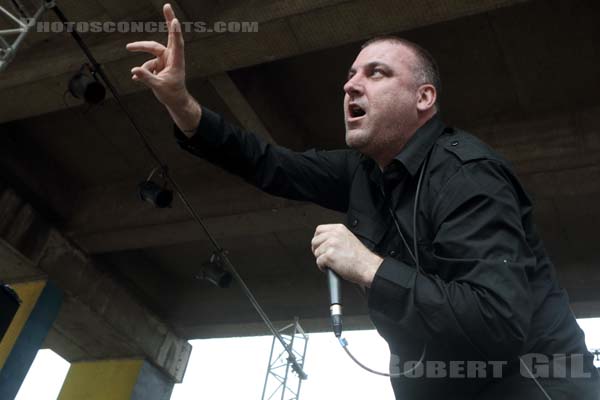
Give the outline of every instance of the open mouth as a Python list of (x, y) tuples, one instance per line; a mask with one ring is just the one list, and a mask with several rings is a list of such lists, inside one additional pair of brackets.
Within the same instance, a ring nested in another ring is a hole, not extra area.
[(349, 120), (355, 120), (363, 117), (366, 115), (366, 111), (363, 108), (356, 104), (349, 104), (348, 110)]

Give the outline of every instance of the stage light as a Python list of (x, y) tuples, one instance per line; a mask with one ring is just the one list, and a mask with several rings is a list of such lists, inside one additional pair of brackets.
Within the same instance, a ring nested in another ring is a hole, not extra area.
[(221, 259), (217, 254), (213, 254), (211, 257), (209, 262), (205, 264), (198, 274), (195, 275), (196, 279), (206, 280), (210, 282), (214, 285), (220, 288), (228, 288), (231, 284), (233, 277), (231, 273), (225, 270), (221, 264)]
[[(158, 208), (165, 208), (171, 205), (173, 198), (173, 191), (167, 189), (165, 185), (160, 185), (151, 180), (158, 168), (155, 168), (147, 179), (138, 185), (138, 193), (141, 200), (146, 201)], [(159, 175), (166, 176), (162, 171)]]
[(165, 208), (170, 206), (172, 202), (173, 196), (173, 192), (164, 188), (152, 181), (144, 181), (139, 184), (139, 195), (142, 200), (148, 202), (158, 208)]
[(103, 85), (96, 78), (95, 73), (88, 64), (84, 64), (76, 74), (70, 79), (68, 87), (71, 94), (75, 97), (83, 100), (89, 104), (99, 104), (105, 97), (106, 91)]
[(225, 288), (229, 287), (232, 281), (232, 276), (229, 272), (225, 271), (222, 267), (214, 265), (209, 265), (201, 270), (197, 275), (198, 279), (206, 280), (210, 282), (214, 285), (220, 288)]

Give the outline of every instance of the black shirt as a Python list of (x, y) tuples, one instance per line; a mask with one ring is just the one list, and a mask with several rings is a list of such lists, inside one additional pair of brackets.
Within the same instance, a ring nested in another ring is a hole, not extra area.
[[(203, 107), (203, 114), (196, 134), (189, 139), (176, 129), (176, 137), (183, 148), (235, 174), (268, 193), (292, 199), (307, 201), (347, 214), (347, 227), (370, 249), (384, 258), (369, 289), (368, 306), (372, 321), (389, 345), (392, 356), (391, 372), (404, 370), (408, 361), (419, 359), (426, 343), (425, 361), (506, 360), (508, 368), (518, 366), (518, 357), (526, 353), (557, 354), (583, 353), (588, 367), (592, 357), (586, 350), (583, 336), (569, 307), (566, 292), (558, 286), (554, 270), (533, 223), (532, 203), (515, 176), (506, 160), (469, 133), (446, 127), (437, 115), (419, 129), (387, 168), (382, 172), (374, 161), (354, 150), (296, 152), (264, 141), (258, 137), (226, 122), (221, 116)], [(443, 393), (446, 398), (471, 398), (489, 384), (488, 379), (447, 379), (427, 379), (415, 377), (391, 379), (397, 398), (426, 398)], [(419, 180), (421, 180), (416, 220), (416, 235), (420, 270), (411, 255), (415, 235), (413, 223), (414, 205)]]

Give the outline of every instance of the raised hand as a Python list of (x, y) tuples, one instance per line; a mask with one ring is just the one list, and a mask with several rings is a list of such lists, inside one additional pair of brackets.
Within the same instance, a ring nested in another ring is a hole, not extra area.
[(163, 11), (168, 27), (168, 41), (167, 46), (154, 41), (140, 41), (127, 44), (126, 49), (133, 52), (143, 52), (151, 54), (156, 57), (147, 61), (142, 65), (132, 68), (132, 80), (141, 82), (152, 90), (159, 101), (168, 107), (176, 107), (185, 104), (187, 93), (185, 82), (184, 42), (179, 21), (176, 17), (170, 4), (164, 4)]
[(200, 106), (187, 91), (185, 79), (185, 69), (184, 42), (181, 30), (181, 25), (175, 15), (171, 5), (167, 3), (163, 6), (163, 11), (168, 27), (168, 41), (166, 46), (154, 41), (140, 41), (127, 44), (126, 49), (133, 52), (142, 52), (151, 54), (155, 57), (138, 67), (131, 68), (132, 80), (140, 82), (150, 88), (158, 100), (165, 105), (174, 121), (188, 137), (193, 135), (201, 117), (202, 111)]

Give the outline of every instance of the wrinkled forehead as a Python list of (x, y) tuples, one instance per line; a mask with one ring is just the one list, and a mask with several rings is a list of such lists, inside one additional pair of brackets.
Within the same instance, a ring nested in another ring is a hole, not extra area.
[(355, 71), (375, 63), (381, 63), (398, 70), (405, 69), (412, 70), (417, 61), (414, 51), (402, 43), (390, 40), (384, 40), (372, 43), (360, 51), (353, 63), (350, 69)]

